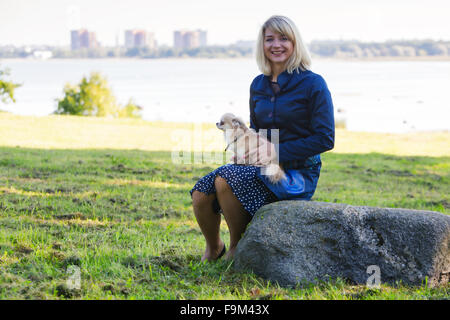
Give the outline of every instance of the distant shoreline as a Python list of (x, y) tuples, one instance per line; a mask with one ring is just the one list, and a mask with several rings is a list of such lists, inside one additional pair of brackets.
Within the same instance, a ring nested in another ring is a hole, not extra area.
[[(254, 57), (235, 57), (237, 58), (229, 57), (211, 58), (197, 57), (183, 57), (161, 58), (133, 58), (129, 57), (119, 58), (115, 57), (109, 58), (52, 58), (48, 59), (26, 58), (0, 58), (0, 63), (3, 61), (54, 61), (77, 60), (97, 60), (120, 61), (148, 61), (159, 60), (163, 61), (178, 60), (254, 60)], [(365, 58), (359, 57), (328, 57), (316, 56), (312, 55), (312, 61), (335, 61), (358, 62), (379, 62), (392, 61), (403, 62), (401, 61), (410, 62), (445, 62), (450, 61), (450, 56), (437, 56), (403, 57), (390, 57), (386, 56), (382, 57), (370, 57)]]
[(313, 61), (316, 60), (322, 60), (343, 61), (366, 62), (389, 61), (406, 61), (410, 62), (417, 61), (434, 61), (439, 62), (446, 61), (450, 61), (450, 56), (438, 56), (404, 57), (377, 57), (357, 58), (347, 57), (343, 58), (335, 57), (326, 57), (312, 56)]

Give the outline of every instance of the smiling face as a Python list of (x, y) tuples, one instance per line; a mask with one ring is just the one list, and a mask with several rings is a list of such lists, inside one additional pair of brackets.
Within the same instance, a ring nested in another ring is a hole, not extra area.
[(294, 50), (294, 45), (292, 41), (288, 39), (285, 35), (275, 32), (270, 29), (266, 29), (264, 33), (264, 53), (266, 57), (272, 65), (284, 66), (288, 60), (291, 56)]

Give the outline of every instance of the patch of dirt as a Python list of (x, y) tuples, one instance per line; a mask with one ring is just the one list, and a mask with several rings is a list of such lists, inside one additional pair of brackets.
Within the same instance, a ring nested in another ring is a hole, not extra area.
[(174, 256), (156, 256), (152, 258), (151, 259), (152, 263), (162, 266), (167, 267), (172, 270), (176, 272), (180, 272), (183, 267), (182, 266), (178, 258)]
[(59, 261), (63, 261), (62, 262), (66, 259), (66, 257), (64, 253), (59, 251), (53, 250), (54, 251), (50, 251), (52, 252), (50, 253), (52, 257)]
[(110, 170), (116, 172), (124, 173), (125, 172), (140, 175), (146, 174), (147, 175), (154, 175), (156, 172), (156, 170), (154, 169), (131, 168), (126, 166), (122, 164), (118, 164), (118, 165), (110, 167)]
[(163, 253), (159, 256), (153, 256), (148, 258), (140, 256), (129, 256), (123, 259), (122, 262), (123, 265), (134, 269), (148, 269), (149, 265), (155, 265), (159, 266), (166, 267), (175, 272), (180, 272), (186, 263), (185, 259), (182, 258), (170, 253)]
[(83, 214), (79, 212), (74, 212), (76, 213), (71, 213), (67, 214), (59, 215), (54, 216), (55, 219), (60, 220), (72, 220), (76, 219), (85, 220), (86, 218)]
[(125, 165), (121, 164), (116, 165), (118, 166), (112, 166), (110, 169), (110, 170), (115, 171), (124, 172), (128, 170), (128, 169)]
[(73, 190), (71, 189), (70, 189), (62, 187), (59, 187), (57, 188), (52, 189), (50, 188), (45, 189), (46, 194), (47, 193), (51, 193), (52, 194), (60, 192), (63, 193), (71, 192)]
[(135, 269), (147, 269), (150, 264), (150, 260), (147, 258), (139, 256), (129, 256), (124, 258), (123, 258), (121, 262), (124, 266), (129, 267)]
[(56, 250), (61, 250), (62, 248), (62, 244), (58, 242), (54, 242), (53, 244), (52, 242), (52, 248)]
[(82, 262), (80, 257), (76, 256), (75, 254), (64, 259), (62, 264), (63, 268), (66, 268), (71, 265), (79, 266), (80, 267)]
[(117, 292), (117, 290), (113, 284), (107, 284), (101, 283), (103, 284), (100, 284), (101, 289), (106, 292), (108, 291), (112, 294), (116, 294)]
[(68, 299), (79, 296), (80, 294), (80, 290), (78, 289), (72, 289), (68, 287), (65, 283), (63, 283), (56, 286), (56, 292), (58, 296), (61, 296)]
[(25, 254), (29, 254), (33, 252), (33, 249), (28, 246), (24, 244), (19, 244), (15, 247), (15, 251), (21, 253)]
[(413, 174), (407, 170), (389, 170), (385, 172), (388, 174), (391, 174), (397, 176), (407, 177), (411, 177), (415, 175)]
[(154, 216), (154, 217), (158, 219), (165, 218), (178, 218), (182, 216), (182, 215), (179, 211), (172, 209), (168, 208), (170, 209), (166, 209), (159, 213)]
[(120, 282), (116, 284), (105, 283), (101, 283), (100, 286), (101, 289), (106, 292), (110, 291), (109, 292), (114, 295), (119, 294), (121, 294), (125, 296), (128, 296), (131, 292), (130, 288), (126, 287), (126, 285), (124, 282)]
[(352, 293), (350, 292), (345, 295), (351, 297), (351, 299), (356, 300), (366, 299), (371, 296), (378, 294), (381, 292), (381, 289), (363, 289), (363, 290), (356, 292)]
[(34, 203), (24, 207), (19, 208), (18, 211), (19, 212), (23, 213), (30, 212), (30, 213), (33, 212), (33, 213), (39, 211), (50, 212), (55, 211), (55, 208), (52, 206), (42, 206), (39, 204)]
[(75, 198), (72, 198), (72, 202), (76, 204), (90, 206), (94, 205), (92, 204), (94, 203), (90, 200), (86, 199)]
[(116, 204), (128, 206), (129, 205), (128, 201), (118, 197), (114, 198), (110, 198), (109, 200), (112, 204)]

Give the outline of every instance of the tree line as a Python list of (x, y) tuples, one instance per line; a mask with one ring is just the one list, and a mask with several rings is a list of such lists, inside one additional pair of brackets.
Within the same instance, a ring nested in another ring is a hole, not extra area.
[[(227, 46), (210, 46), (188, 49), (179, 49), (167, 46), (163, 46), (155, 48), (144, 47), (127, 49), (123, 47), (101, 47), (89, 49), (85, 48), (73, 51), (68, 48), (45, 46), (40, 46), (36, 48), (23, 47), (19, 48), (8, 46), (0, 47), (0, 58), (25, 58), (33, 55), (34, 50), (43, 50), (51, 52), (53, 58), (142, 58), (146, 59), (169, 58), (233, 58), (252, 57), (255, 49), (248, 45), (244, 46), (236, 45), (229, 45)], [(332, 58), (365, 58), (388, 57), (422, 57), (426, 56), (437, 57), (450, 57), (450, 41), (418, 40), (409, 40), (378, 42), (362, 42), (354, 40), (316, 40), (307, 45), (310, 51), (313, 56)]]
[(388, 57), (416, 57), (433, 56), (450, 57), (450, 41), (415, 40), (409, 41), (402, 41), (372, 42), (368, 43), (356, 41), (312, 41), (309, 46), (310, 52), (316, 56), (336, 58), (365, 58)]
[(68, 48), (45, 46), (40, 46), (36, 48), (23, 47), (19, 48), (11, 47), (0, 47), (0, 58), (26, 58), (32, 56), (35, 51), (48, 51), (52, 53), (52, 58), (142, 58), (146, 59), (167, 58), (234, 58), (251, 57), (253, 53), (252, 47), (244, 47), (232, 45), (228, 46), (213, 46), (185, 49), (180, 49), (166, 46), (162, 46), (157, 48), (141, 47), (132, 48), (116, 47), (83, 48), (78, 50), (72, 50)]

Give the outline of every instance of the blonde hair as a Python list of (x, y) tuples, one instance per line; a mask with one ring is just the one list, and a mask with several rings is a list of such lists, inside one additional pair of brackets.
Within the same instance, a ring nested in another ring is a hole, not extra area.
[(256, 49), (256, 59), (258, 67), (263, 74), (269, 76), (272, 72), (270, 62), (264, 54), (264, 41), (265, 31), (268, 29), (286, 36), (293, 44), (293, 53), (286, 63), (286, 69), (288, 73), (293, 73), (293, 71), (299, 69), (303, 71), (310, 69), (311, 63), (311, 59), (308, 50), (304, 44), (297, 28), (293, 21), (284, 16), (278, 16), (276, 15), (269, 18), (261, 27), (258, 35)]

